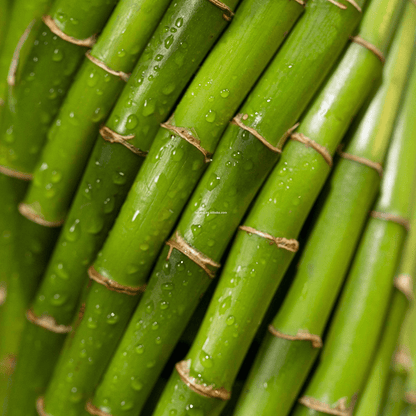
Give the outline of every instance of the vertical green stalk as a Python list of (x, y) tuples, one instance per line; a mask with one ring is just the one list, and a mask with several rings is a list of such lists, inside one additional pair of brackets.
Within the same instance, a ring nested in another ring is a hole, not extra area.
[[(380, 215), (369, 219), (350, 271), (348, 279), (329, 331), (319, 365), (295, 410), (295, 416), (314, 414), (318, 412), (310, 409), (317, 405), (332, 409), (347, 409), (353, 406), (356, 394), (362, 391), (368, 373), (388, 307), (388, 303), (393, 287), (393, 280), (406, 232), (401, 220), (409, 219), (410, 198), (415, 182), (414, 164), (412, 162), (416, 157), (416, 142), (413, 138), (416, 132), (416, 68), (413, 68), (410, 82), (407, 88), (404, 104), (395, 129), (387, 160), (380, 196), (373, 210)], [(382, 214), (392, 217), (379, 218)]]
[[(0, 164), (2, 171), (12, 176), (30, 178), (46, 138), (46, 134), (51, 123), (56, 115), (73, 79), (75, 73), (86, 51), (86, 46), (92, 45), (96, 36), (103, 27), (117, 0), (81, 1), (56, 0), (49, 13), (50, 20), (57, 30), (64, 34), (59, 36), (54, 33), (43, 23), (30, 51), (18, 82), (9, 88), (9, 95), (4, 120), (4, 128), (0, 136)], [(84, 46), (60, 38), (65, 35), (77, 40), (82, 41)]]
[[(380, 180), (376, 171), (370, 167), (345, 159), (341, 159), (323, 193), (320, 212), (297, 268), (293, 283), (277, 315), (272, 322), (273, 328), (283, 334), (294, 336), (303, 331), (312, 334), (318, 339), (322, 336), (344, 278), (379, 186)], [(283, 416), (289, 412), (307, 376), (320, 349), (315, 348), (309, 340), (288, 340), (268, 333), (263, 342), (244, 388), (235, 412), (236, 416), (250, 415), (256, 410), (265, 415), (273, 415), (277, 407)], [(383, 74), (383, 83), (364, 115), (345, 152), (380, 163), (384, 160), (411, 61), (416, 25), (416, 11), (410, 4), (394, 40)]]
[[(169, 4), (170, 0), (124, 0), (119, 2), (98, 40), (88, 55), (98, 61), (94, 62), (86, 58), (73, 83), (52, 127), (48, 133), (48, 141), (34, 171), (34, 179), (25, 198), (25, 202), (35, 219), (56, 223), (63, 222), (70, 203), (93, 146), (100, 123), (107, 118), (139, 56), (143, 51)], [(204, 32), (210, 47), (226, 23), (223, 19), (217, 18), (217, 26), (204, 24)], [(168, 12), (172, 18), (182, 8), (176, 3)], [(185, 29), (176, 16), (179, 28), (174, 25), (166, 36), (168, 39), (171, 32)], [(191, 3), (188, 2), (188, 14), (192, 13)], [(101, 64), (105, 65), (108, 69), (100, 67)], [(165, 18), (164, 25), (168, 23)]]

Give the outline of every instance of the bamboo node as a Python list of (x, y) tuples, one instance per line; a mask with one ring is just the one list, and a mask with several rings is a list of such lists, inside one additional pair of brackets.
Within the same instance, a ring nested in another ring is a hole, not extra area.
[(233, 17), (235, 14), (227, 5), (222, 2), (218, 0), (207, 0), (219, 8), (223, 11), (224, 11), (223, 18), (227, 21), (231, 21)]
[(248, 233), (257, 235), (263, 238), (270, 240), (270, 244), (276, 244), (277, 247), (293, 252), (297, 252), (299, 248), (299, 242), (294, 239), (288, 239), (280, 237), (275, 237), (267, 233), (260, 231), (248, 226), (241, 226), (238, 228)]
[(409, 220), (398, 215), (375, 211), (372, 211), (370, 215), (374, 218), (386, 221), (390, 221), (398, 224), (402, 226), (408, 231), (410, 230), (410, 224)]
[[(346, 10), (347, 8), (348, 7), (344, 5), (335, 0), (327, 0), (331, 3), (343, 10)], [(361, 13), (362, 11), (361, 7), (353, 0), (345, 0)]]
[(115, 76), (120, 78), (124, 81), (126, 82), (128, 81), (131, 74), (123, 72), (124, 71), (117, 71), (110, 68), (103, 62), (97, 58), (91, 55), (91, 50), (90, 50), (86, 52), (86, 57), (93, 63), (105, 71)]
[(307, 147), (311, 147), (321, 155), (329, 166), (332, 167), (333, 163), (332, 157), (328, 150), (323, 146), (308, 137), (301, 133), (294, 133), (291, 135), (291, 139), (299, 142), (304, 144)]
[(12, 354), (7, 354), (0, 362), (0, 373), (4, 375), (9, 376), (13, 374), (15, 368), (16, 362), (16, 356)]
[(14, 86), (16, 82), (16, 76), (20, 55), (21, 50), (29, 36), (32, 29), (37, 19), (33, 19), (29, 24), (23, 33), (19, 40), (13, 53), (13, 55), (9, 69), (7, 77), (7, 84), (10, 86)]
[(43, 22), (48, 26), (52, 33), (53, 33), (65, 41), (80, 46), (92, 48), (91, 47), (95, 44), (96, 40), (96, 34), (88, 38), (80, 40), (66, 34), (59, 28), (52, 17), (48, 15), (42, 17)]
[(337, 150), (339, 156), (345, 159), (353, 161), (358, 163), (363, 164), (377, 171), (380, 177), (382, 177), (383, 173), (383, 168), (381, 164), (370, 160), (366, 158), (348, 153), (342, 151), (342, 145), (340, 145)]
[(333, 407), (312, 397), (308, 396), (304, 396), (299, 399), (299, 403), (310, 409), (327, 414), (331, 415), (340, 416), (352, 416), (356, 400), (356, 395), (354, 395), (351, 400), (351, 403), (349, 407), (347, 407), (347, 397), (343, 397), (336, 402), (335, 407)]
[(4, 304), (6, 300), (7, 294), (7, 292), (6, 287), (2, 286), (0, 286), (0, 306)]
[(244, 124), (242, 120), (248, 120), (248, 114), (239, 113), (232, 119), (231, 123), (246, 131), (247, 131), (264, 144), (267, 148), (276, 153), (282, 153), (282, 148), (288, 137), (291, 136), (292, 132), (298, 127), (299, 123), (297, 123), (292, 127), (286, 131), (279, 141), (278, 145), (274, 146), (270, 143), (259, 133), (255, 129)]
[(221, 267), (221, 265), (198, 251), (187, 243), (181, 236), (177, 230), (173, 237), (165, 243), (170, 247), (168, 253), (167, 260), (169, 259), (172, 253), (173, 249), (176, 249), (186, 256), (206, 272), (206, 273), (212, 280), (215, 276), (215, 271), (211, 270), (209, 266), (213, 267), (217, 269)]
[(29, 173), (26, 173), (20, 172), (14, 169), (9, 168), (5, 166), (0, 166), (0, 173), (1, 173), (7, 176), (26, 181), (30, 181), (33, 179), (33, 175)]
[(37, 398), (36, 405), (36, 409), (39, 416), (51, 416), (45, 412), (44, 407), (44, 397), (41, 396)]
[(199, 139), (195, 138), (191, 131), (185, 128), (176, 126), (169, 124), (170, 119), (165, 123), (161, 123), (161, 127), (166, 129), (172, 132), (189, 143), (197, 149), (204, 155), (204, 159), (205, 163), (211, 162), (212, 154), (202, 147)]
[(175, 367), (181, 379), (191, 390), (200, 395), (209, 398), (213, 398), (225, 401), (229, 400), (232, 394), (223, 387), (219, 388), (216, 388), (211, 385), (200, 384), (197, 379), (196, 379), (190, 375), (190, 368), (191, 360), (185, 360), (177, 363)]
[(413, 285), (413, 280), (411, 276), (407, 274), (399, 274), (394, 280), (394, 286), (405, 295), (409, 302), (411, 302), (414, 300)]
[(105, 412), (93, 405), (92, 401), (88, 401), (86, 404), (85, 408), (87, 412), (94, 416), (111, 416), (111, 414)]
[(25, 203), (21, 203), (18, 205), (18, 209), (21, 215), (22, 215), (27, 219), (42, 226), (54, 228), (52, 227), (61, 227), (64, 222), (64, 220), (56, 221), (48, 221), (44, 219), (44, 217), (39, 214), (35, 212), (31, 206)]
[(291, 341), (310, 341), (313, 348), (322, 348), (323, 344), (321, 337), (317, 335), (309, 333), (307, 330), (298, 330), (297, 334), (293, 336), (291, 335), (285, 334), (279, 331), (271, 324), (267, 327), (269, 331), (273, 336)]
[(94, 265), (89, 267), (88, 272), (90, 279), (91, 279), (100, 284), (106, 286), (109, 290), (128, 295), (133, 296), (137, 295), (145, 291), (146, 285), (136, 287), (126, 286), (119, 283), (100, 274), (99, 272), (95, 270)]
[(416, 392), (414, 391), (407, 391), (405, 394), (405, 401), (410, 404), (412, 405), (416, 405)]
[(106, 126), (102, 126), (99, 131), (99, 132), (103, 139), (111, 143), (117, 143), (122, 145), (126, 147), (131, 151), (136, 154), (142, 157), (146, 157), (148, 153), (147, 151), (143, 151), (137, 148), (127, 141), (134, 139), (136, 137), (133, 135), (122, 135), (112, 130)]
[(351, 36), (349, 37), (351, 41), (366, 48), (371, 52), (384, 64), (385, 60), (385, 58), (382, 52), (375, 46), (361, 37), (359, 36)]
[(54, 318), (50, 316), (46, 315), (38, 316), (34, 313), (32, 309), (28, 309), (26, 313), (26, 317), (28, 320), (30, 322), (51, 332), (59, 334), (66, 334), (72, 332), (72, 326), (61, 325), (57, 324)]
[(394, 363), (399, 366), (403, 368), (406, 372), (410, 372), (412, 368), (412, 360), (411, 355), (408, 349), (402, 346), (397, 349), (394, 355)]

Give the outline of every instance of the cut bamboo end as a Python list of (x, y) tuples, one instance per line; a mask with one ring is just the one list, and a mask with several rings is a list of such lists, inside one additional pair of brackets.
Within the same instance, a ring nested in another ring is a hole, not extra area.
[(227, 5), (222, 2), (218, 0), (207, 0), (210, 2), (214, 5), (221, 9), (223, 12), (224, 10), (223, 18), (227, 21), (231, 21), (233, 17), (235, 14)]
[(106, 412), (105, 412), (93, 405), (91, 401), (88, 401), (86, 404), (85, 408), (88, 413), (95, 416), (112, 416), (112, 415)]
[(381, 164), (370, 160), (366, 158), (348, 153), (342, 151), (342, 145), (340, 145), (337, 151), (340, 157), (341, 157), (348, 160), (362, 164), (371, 168), (377, 171), (380, 177), (384, 176), (383, 175), (383, 168)]
[(211, 162), (212, 158), (212, 154), (202, 147), (200, 143), (200, 140), (195, 137), (190, 130), (182, 127), (178, 127), (171, 124), (169, 124), (172, 117), (166, 122), (160, 125), (161, 127), (170, 131), (175, 135), (179, 136), (181, 138), (186, 141), (197, 149), (197, 150), (203, 154), (204, 158), (204, 162), (207, 163)]
[(45, 412), (44, 407), (44, 400), (43, 396), (39, 396), (36, 402), (36, 409), (39, 416), (51, 416)]
[(412, 405), (416, 405), (416, 391), (407, 391), (405, 394), (405, 401), (410, 404)]
[(321, 337), (317, 335), (309, 333), (308, 331), (303, 331), (299, 330), (296, 335), (289, 335), (281, 332), (277, 330), (274, 326), (270, 324), (268, 328), (269, 331), (273, 336), (291, 341), (310, 341), (313, 348), (322, 348), (323, 344)]
[(87, 47), (91, 48), (95, 44), (96, 40), (96, 34), (90, 37), (85, 39), (77, 39), (64, 33), (57, 25), (52, 17), (48, 15), (42, 17), (43, 22), (46, 24), (51, 31), (53, 33), (63, 40), (78, 46)]
[(13, 374), (15, 368), (16, 362), (16, 356), (13, 354), (7, 354), (0, 362), (0, 373), (4, 375), (9, 376)]
[(246, 232), (250, 234), (254, 234), (260, 237), (270, 240), (270, 244), (276, 244), (277, 247), (293, 252), (297, 252), (299, 248), (299, 242), (294, 239), (289, 239), (281, 237), (275, 237), (267, 233), (260, 231), (248, 226), (240, 226), (239, 229)]
[(221, 264), (217, 263), (194, 248), (187, 243), (179, 233), (177, 230), (172, 238), (165, 243), (170, 247), (167, 258), (168, 260), (172, 254), (172, 250), (175, 249), (179, 251), (186, 256), (206, 272), (206, 273), (212, 280), (215, 276), (215, 271), (210, 269), (210, 267), (217, 269), (221, 267)]
[(143, 157), (147, 157), (148, 152), (140, 150), (129, 142), (129, 140), (135, 139), (135, 135), (122, 135), (114, 131), (106, 126), (100, 128), (99, 132), (103, 139), (111, 143), (117, 143), (123, 145), (131, 151), (139, 156)]
[(333, 407), (312, 397), (304, 396), (299, 399), (299, 403), (310, 409), (318, 411), (326, 414), (338, 416), (352, 416), (354, 408), (355, 402), (356, 400), (353, 398), (349, 407), (346, 406), (347, 398), (341, 398), (335, 405), (335, 407)]
[(394, 286), (401, 292), (402, 292), (409, 302), (413, 302), (414, 298), (413, 285), (413, 280), (411, 276), (406, 274), (399, 274), (394, 280)]
[(126, 82), (128, 81), (131, 74), (120, 71), (117, 71), (110, 68), (103, 62), (101, 61), (97, 58), (91, 55), (91, 50), (90, 50), (86, 52), (86, 57), (93, 63), (108, 73), (115, 76), (120, 78), (121, 79)]
[(18, 209), (21, 215), (22, 215), (29, 220), (42, 226), (54, 228), (55, 227), (59, 227), (63, 225), (64, 221), (65, 220), (55, 221), (49, 221), (45, 220), (45, 218), (33, 210), (33, 209), (30, 205), (23, 203), (18, 204)]
[(333, 160), (331, 155), (327, 149), (313, 140), (301, 133), (293, 133), (291, 136), (291, 140), (294, 140), (299, 142), (303, 144), (307, 147), (309, 147), (313, 149), (319, 153), (324, 159), (327, 164), (328, 164), (331, 168), (333, 164)]
[(72, 326), (69, 326), (57, 324), (54, 318), (46, 315), (38, 316), (30, 309), (26, 313), (26, 317), (28, 321), (42, 328), (54, 333), (61, 334), (66, 334), (72, 332)]
[(96, 282), (106, 287), (110, 290), (116, 292), (132, 296), (135, 296), (145, 291), (147, 285), (144, 285), (137, 287), (126, 286), (119, 283), (100, 274), (94, 267), (94, 265), (91, 265), (88, 270), (89, 277)]
[(215, 388), (211, 385), (200, 384), (194, 377), (190, 376), (190, 360), (186, 360), (180, 362), (175, 365), (176, 370), (178, 373), (181, 379), (191, 390), (200, 395), (208, 398), (212, 398), (221, 400), (226, 401), (230, 399), (231, 393), (223, 387), (219, 388)]
[(381, 62), (383, 65), (385, 62), (385, 58), (382, 52), (375, 46), (361, 37), (359, 36), (350, 36), (350, 40), (355, 43), (359, 45), (364, 47), (374, 54)]
[(377, 211), (373, 211), (370, 213), (371, 217), (385, 221), (388, 221), (393, 222), (404, 227), (408, 233), (409, 230), (410, 232), (410, 221), (407, 219), (398, 215), (392, 214)]
[(7, 176), (26, 181), (31, 181), (33, 178), (33, 174), (27, 173), (25, 173), (3, 166), (0, 165), (0, 173), (1, 173)]

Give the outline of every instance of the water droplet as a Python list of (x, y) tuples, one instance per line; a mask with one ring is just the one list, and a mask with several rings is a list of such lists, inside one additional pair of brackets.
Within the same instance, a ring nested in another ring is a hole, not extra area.
[(143, 111), (142, 113), (144, 117), (146, 117), (152, 115), (155, 111), (155, 102), (151, 99), (146, 99), (143, 106)]
[(103, 229), (104, 225), (104, 220), (101, 215), (98, 214), (93, 216), (89, 219), (87, 230), (88, 233), (93, 234), (98, 234)]
[(104, 201), (104, 208), (103, 210), (105, 214), (110, 213), (114, 210), (115, 204), (115, 199), (110, 197)]
[(143, 251), (145, 251), (149, 250), (149, 246), (150, 248), (149, 244), (145, 243), (143, 243), (140, 245), (140, 249)]
[(165, 40), (164, 44), (167, 50), (168, 49), (169, 49), (172, 44), (173, 44), (174, 40), (174, 36), (173, 35), (169, 35), (171, 36), (168, 36)]
[(131, 380), (131, 386), (133, 390), (138, 391), (142, 390), (143, 386), (144, 386), (143, 382), (139, 380), (134, 377), (132, 377)]
[(231, 306), (232, 301), (231, 296), (228, 296), (222, 303), (220, 307), (220, 313), (221, 315), (225, 313)]
[(235, 317), (231, 315), (226, 319), (226, 324), (230, 326), (234, 324), (235, 320)]
[(50, 302), (51, 304), (57, 306), (61, 306), (66, 303), (67, 299), (67, 296), (56, 293), (58, 294), (53, 295)]
[(131, 263), (132, 264), (128, 264), (126, 268), (126, 273), (129, 274), (135, 274), (139, 270), (139, 266), (137, 264)]
[(213, 110), (209, 110), (205, 117), (207, 122), (212, 123), (215, 121), (216, 117), (216, 112)]
[(181, 161), (184, 155), (184, 152), (182, 148), (178, 148), (174, 150), (173, 149), (172, 155), (172, 159), (177, 162)]
[(170, 409), (169, 416), (175, 416), (177, 415), (177, 411), (176, 409), (172, 409), (171, 411)]
[(162, 285), (162, 289), (166, 291), (172, 291), (174, 287), (174, 284), (170, 282), (166, 283), (165, 283)]
[(175, 23), (176, 27), (180, 28), (181, 26), (182, 28), (183, 22), (183, 18), (178, 18)]
[(148, 361), (146, 365), (147, 368), (153, 368), (155, 366), (156, 362), (155, 360), (150, 360), (152, 361)]
[(211, 191), (217, 187), (219, 185), (220, 181), (221, 178), (217, 175), (214, 173), (213, 175), (212, 173), (209, 179), (209, 182), (207, 186), (207, 188), (210, 192)]
[(161, 301), (160, 304), (160, 308), (161, 310), (165, 310), (169, 308), (169, 302), (165, 301)]
[(118, 57), (122, 58), (123, 57), (126, 55), (126, 51), (123, 49), (121, 49), (121, 50), (117, 52)]
[(151, 300), (145, 307), (146, 312), (150, 314), (153, 310), (154, 308), (153, 303)]
[(132, 114), (127, 118), (126, 127), (128, 129), (134, 129), (138, 124), (138, 119), (136, 115)]
[(61, 279), (66, 280), (69, 278), (69, 274), (64, 268), (64, 267), (63, 263), (58, 263), (56, 269), (57, 274)]
[(140, 345), (136, 346), (135, 350), (137, 354), (141, 354), (140, 355), (144, 353), (144, 347), (141, 343)]
[(125, 184), (126, 182), (126, 178), (123, 172), (115, 172), (113, 176), (113, 180), (114, 184), (121, 185)]
[(60, 49), (56, 49), (53, 51), (52, 60), (56, 62), (62, 61), (63, 57), (64, 56), (62, 51)]
[(190, 405), (186, 407), (186, 412), (187, 410), (186, 416), (204, 416), (204, 412), (202, 409), (192, 406), (194, 405)]
[(213, 366), (213, 360), (206, 352), (202, 351), (201, 350), (200, 356), (200, 360), (202, 364), (205, 368), (212, 368)]
[(76, 219), (70, 227), (70, 228), (66, 230), (65, 236), (68, 241), (73, 242), (77, 241), (80, 236), (81, 231), (79, 223), (81, 221), (78, 219)]
[(113, 313), (108, 314), (107, 317), (107, 323), (111, 325), (113, 325), (117, 323), (119, 319), (118, 315), (112, 312)]
[(97, 328), (97, 320), (92, 317), (89, 317), (87, 321), (87, 327), (91, 329), (93, 329)]
[(227, 98), (229, 95), (229, 91), (228, 89), (224, 89), (220, 91), (220, 96), (223, 98)]

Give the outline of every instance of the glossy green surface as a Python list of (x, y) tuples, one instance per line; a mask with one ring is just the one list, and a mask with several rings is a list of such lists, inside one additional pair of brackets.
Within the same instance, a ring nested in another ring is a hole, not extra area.
[[(297, 268), (293, 284), (272, 324), (278, 331), (295, 336), (299, 330), (306, 330), (315, 335), (322, 336), (323, 332), (367, 218), (367, 214), (370, 209), (379, 187), (379, 178), (377, 173), (368, 167), (348, 160), (341, 159), (324, 191), (319, 204), (321, 208)], [(277, 407), (283, 416), (289, 412), (307, 376), (319, 350), (312, 348), (311, 343), (304, 341), (293, 342), (267, 334), (249, 376), (238, 404), (235, 416), (250, 415), (254, 408), (266, 415), (274, 414)], [(415, 30), (416, 14), (406, 16), (396, 37), (384, 70), (383, 83), (364, 115), (346, 151), (382, 163), (386, 153), (409, 67)]]
[[(329, 331), (319, 365), (303, 395), (310, 396), (334, 407), (341, 397), (347, 397), (347, 405), (351, 402), (353, 394), (362, 390), (371, 365), (371, 359), (374, 355), (388, 307), (388, 302), (393, 289), (393, 280), (406, 232), (404, 227), (394, 222), (371, 218), (368, 222), (351, 268), (348, 279)], [(413, 161), (416, 156), (416, 142), (413, 138), (416, 130), (416, 70), (413, 68), (411, 78), (406, 90), (405, 101), (397, 122), (388, 156), (379, 198), (374, 208), (377, 211), (392, 213), (405, 218), (410, 218), (410, 197), (414, 184), (415, 173)], [(316, 414), (300, 404), (295, 407), (295, 416)]]
[[(74, 75), (87, 49), (68, 42), (53, 34), (46, 25), (42, 23), (39, 33), (34, 42), (23, 69), (18, 83), (15, 87), (11, 88), (4, 117), (4, 129), (1, 133), (0, 140), (0, 165), (25, 173), (32, 173), (45, 141), (47, 132), (71, 84)], [(100, 31), (110, 14), (117, 0), (88, 0), (81, 3), (58, 0), (54, 4), (50, 13), (56, 23), (65, 33), (78, 39), (84, 39)]]
[[(122, 90), (125, 83), (120, 77), (110, 74), (86, 58), (73, 83), (54, 123), (48, 133), (48, 142), (43, 150), (34, 172), (34, 179), (25, 200), (35, 213), (48, 221), (58, 222), (64, 219), (75, 191), (92, 149), (100, 125), (107, 117)], [(98, 59), (113, 70), (130, 74), (138, 57), (144, 49), (171, 0), (126, 0), (119, 2), (97, 43), (90, 52), (92, 56)], [(217, 28), (210, 28), (208, 36)]]

